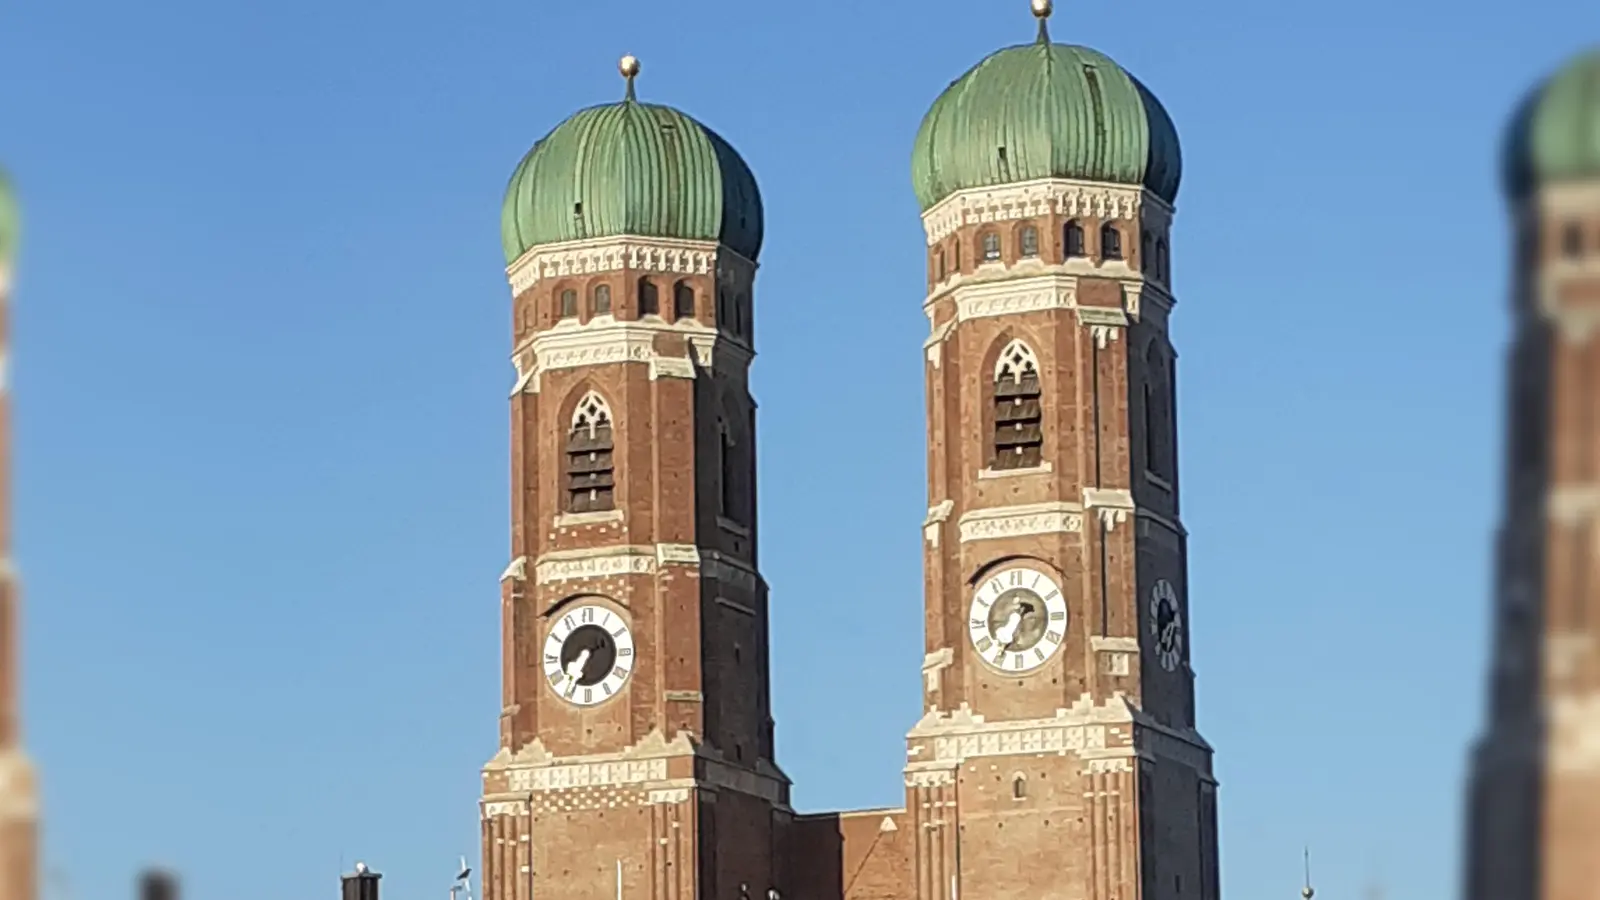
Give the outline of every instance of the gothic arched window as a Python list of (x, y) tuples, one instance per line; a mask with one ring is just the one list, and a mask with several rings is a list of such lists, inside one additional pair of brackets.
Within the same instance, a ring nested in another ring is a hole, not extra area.
[(559, 294), (559, 318), (566, 318), (576, 317), (578, 313), (578, 295), (576, 290), (566, 289)]
[(1020, 255), (1024, 258), (1036, 258), (1039, 254), (1039, 236), (1038, 229), (1032, 225), (1026, 225), (1021, 229), (1019, 237)]
[(943, 282), (947, 276), (946, 265), (946, 257), (942, 248), (936, 251), (936, 268), (937, 282)]
[(566, 449), (566, 511), (576, 513), (611, 510), (615, 508), (614, 487), (614, 452), (613, 419), (606, 401), (596, 393), (590, 391), (578, 403), (573, 413)]
[(1108, 260), (1123, 260), (1122, 236), (1120, 231), (1115, 224), (1109, 222), (1102, 225), (1100, 232), (1101, 248), (1101, 258)]
[(981, 240), (981, 259), (984, 263), (1001, 260), (1001, 244), (999, 235), (993, 231), (982, 234)]
[(1171, 479), (1172, 447), (1171, 385), (1165, 358), (1156, 344), (1152, 344), (1146, 354), (1144, 384), (1142, 392), (1144, 419), (1144, 438), (1147, 470), (1163, 479)]
[(1014, 339), (1001, 353), (995, 365), (993, 403), (994, 426), (993, 439), (993, 468), (998, 470), (1036, 468), (1042, 464), (1042, 410), (1039, 368), (1036, 356), (1026, 344)]
[(1585, 251), (1583, 229), (1579, 223), (1568, 223), (1563, 230), (1562, 243), (1563, 254), (1570, 259), (1576, 259), (1582, 257)]
[(679, 280), (674, 286), (674, 319), (684, 319), (695, 318), (695, 297), (693, 288), (687, 283)]
[(1027, 794), (1026, 777), (1020, 774), (1013, 776), (1012, 785), (1012, 790), (1013, 798), (1019, 800), (1025, 798)]
[(640, 316), (653, 315), (659, 315), (659, 300), (657, 286), (648, 278), (640, 278), (638, 282), (638, 299)]
[(592, 294), (592, 307), (594, 315), (603, 315), (610, 314), (612, 310), (612, 299), (609, 285), (601, 284), (594, 288)]
[(1063, 230), (1063, 239), (1064, 255), (1068, 258), (1080, 258), (1086, 256), (1085, 235), (1082, 225), (1075, 220), (1066, 223)]

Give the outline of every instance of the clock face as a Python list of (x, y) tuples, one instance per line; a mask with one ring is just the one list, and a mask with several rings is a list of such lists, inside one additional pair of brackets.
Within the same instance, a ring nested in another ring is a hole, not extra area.
[(1157, 580), (1152, 590), (1150, 609), (1150, 624), (1158, 661), (1165, 670), (1174, 672), (1183, 659), (1183, 624), (1176, 591), (1166, 579)]
[(565, 701), (582, 706), (596, 705), (617, 694), (628, 679), (634, 664), (635, 648), (632, 635), (623, 619), (605, 607), (594, 605), (583, 605), (566, 611), (551, 625), (544, 644), (543, 667), (549, 686)]
[(988, 664), (1005, 672), (1024, 673), (1040, 668), (1057, 653), (1065, 638), (1068, 621), (1066, 601), (1060, 587), (1048, 574), (1030, 567), (1011, 567), (989, 576), (975, 591), (970, 609), (969, 633), (974, 647)]

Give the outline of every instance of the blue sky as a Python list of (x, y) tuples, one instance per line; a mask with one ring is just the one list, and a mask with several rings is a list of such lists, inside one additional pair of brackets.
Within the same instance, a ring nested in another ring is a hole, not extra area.
[[(922, 238), (907, 165), (918, 119), (942, 87), (991, 50), (1032, 37), (1026, 0), (601, 3), (382, 3), (54, 0), (7, 6), (0, 34), (0, 156), (20, 183), (28, 221), (15, 313), (19, 559), (26, 584), (29, 724), (48, 799), (46, 858), (76, 899), (125, 897), (141, 863), (178, 865), (194, 898), (332, 897), (339, 869), (362, 857), (384, 872), (391, 900), (441, 896), (457, 854), (476, 855), (478, 769), (496, 747), (498, 576), (506, 562), (509, 301), (497, 233), (501, 190), (520, 154), (573, 109), (621, 97), (616, 57), (641, 56), (640, 98), (676, 104), (727, 136), (753, 165), (769, 214), (757, 299), (764, 572), (772, 585), (779, 754), (802, 810), (899, 804), (904, 732), (918, 715), (923, 485)], [(1148, 3), (1060, 3), (1053, 34), (1107, 51), (1161, 95), (1179, 126), (1187, 162), (1174, 245), (1181, 440), (1201, 727), (1218, 749), (1225, 891), (1232, 897), (1293, 897), (1308, 842), (1321, 897), (1349, 897), (1380, 877), (1394, 897), (1443, 898), (1456, 892), (1460, 789), (1468, 738), (1478, 728), (1498, 462), (1506, 239), (1494, 168), (1499, 129), (1523, 89), (1600, 32), (1581, 0)], [(837, 422), (876, 410), (878, 447), (840, 463)]]

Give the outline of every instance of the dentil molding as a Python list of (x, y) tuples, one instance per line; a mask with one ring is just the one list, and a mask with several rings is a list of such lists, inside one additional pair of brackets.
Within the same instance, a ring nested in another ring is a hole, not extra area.
[[(539, 557), (534, 566), (534, 582), (540, 586), (558, 584), (569, 581), (655, 573), (665, 566), (674, 565), (697, 567), (703, 577), (753, 593), (759, 588), (759, 576), (755, 570), (741, 560), (691, 544), (662, 543), (653, 545), (621, 545), (550, 552)], [(501, 579), (527, 580), (527, 557), (518, 557), (502, 574)]]
[(554, 243), (531, 248), (506, 269), (513, 296), (520, 294), (541, 280), (584, 276), (624, 270), (642, 273), (700, 275), (717, 273), (719, 283), (731, 286), (752, 280), (756, 264), (715, 242), (627, 236)]
[(1173, 208), (1154, 194), (1142, 188), (1108, 183), (1050, 178), (997, 187), (970, 189), (956, 192), (929, 209), (922, 217), (928, 245), (933, 246), (965, 226), (1040, 217), (1054, 214), (1066, 217), (1086, 217), (1127, 220), (1143, 218), (1152, 229), (1165, 231), (1173, 216)]

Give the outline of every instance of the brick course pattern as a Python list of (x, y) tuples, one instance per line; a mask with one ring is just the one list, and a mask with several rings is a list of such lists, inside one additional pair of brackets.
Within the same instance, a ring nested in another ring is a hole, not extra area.
[[(929, 211), (927, 383), (929, 504), (925, 535), (925, 701), (908, 735), (902, 809), (797, 815), (788, 806), (788, 782), (772, 756), (766, 591), (756, 560), (753, 403), (748, 393), (753, 266), (718, 246), (636, 239), (536, 248), (510, 269), (515, 301), (512, 563), (502, 581), (505, 674), (500, 753), (484, 768), (484, 882), (489, 900), (526, 900), (536, 894), (578, 898), (796, 898), (859, 900), (1215, 899), (1218, 893), (1215, 789), (1210, 748), (1197, 732), (1187, 640), (1186, 536), (1179, 519), (1167, 250), (1172, 210), (1142, 189), (1055, 180), (957, 195)], [(1057, 582), (1068, 612), (1062, 641), (1049, 660), (1026, 672), (1006, 671), (981, 658), (970, 634), (973, 596), (989, 578), (1024, 564)], [(553, 618), (576, 601), (603, 606), (631, 625), (639, 661), (619, 696), (591, 708), (566, 704), (547, 685), (539, 654)], [(615, 412), (615, 510), (564, 512), (564, 453), (574, 407), (593, 391)], [(997, 373), (1024, 369), (1038, 386), (1041, 446), (1025, 468), (995, 456)], [(611, 317), (592, 316), (583, 303), (604, 282), (616, 307)], [(671, 303), (681, 281), (695, 297), (692, 317)], [(661, 302), (651, 308), (638, 279), (649, 277)]]

